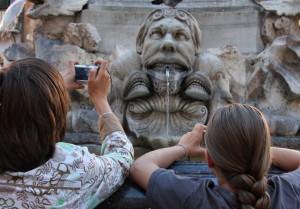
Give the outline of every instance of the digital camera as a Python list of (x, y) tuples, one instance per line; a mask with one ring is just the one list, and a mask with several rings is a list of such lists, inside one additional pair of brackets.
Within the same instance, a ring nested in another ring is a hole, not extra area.
[[(86, 84), (89, 76), (89, 71), (94, 67), (96, 66), (92, 65), (80, 64), (76, 64), (74, 65), (75, 71), (75, 80), (76, 82)], [(101, 65), (97, 66), (97, 74), (99, 69), (100, 69), (100, 66)]]

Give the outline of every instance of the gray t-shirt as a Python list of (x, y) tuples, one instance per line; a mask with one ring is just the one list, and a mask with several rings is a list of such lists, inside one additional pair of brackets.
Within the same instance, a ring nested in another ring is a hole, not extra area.
[[(151, 205), (151, 209), (215, 209), (238, 209), (242, 208), (235, 195), (228, 190), (215, 184), (212, 180), (180, 176), (175, 174), (173, 170), (158, 169), (151, 175), (147, 190), (146, 196), (150, 201)], [(270, 209), (300, 209), (300, 168), (294, 171), (280, 175), (274, 175), (268, 179), (268, 191), (272, 200), (272, 203)]]

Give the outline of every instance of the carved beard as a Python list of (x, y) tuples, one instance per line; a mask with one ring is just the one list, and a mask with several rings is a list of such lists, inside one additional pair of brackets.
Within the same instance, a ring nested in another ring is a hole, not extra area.
[(170, 96), (168, 105), (166, 102), (167, 98), (160, 96), (154, 96), (148, 98), (140, 99), (129, 102), (127, 107), (126, 114), (127, 123), (131, 133), (134, 133), (136, 137), (142, 140), (144, 144), (149, 144), (154, 149), (160, 148), (162, 146), (171, 146), (177, 143), (182, 135), (192, 129), (196, 123), (200, 123), (204, 124), (206, 122), (208, 115), (208, 110), (205, 104), (198, 101), (186, 100), (177, 96), (176, 97)]
[(206, 78), (198, 73), (192, 73), (182, 69), (177, 65), (165, 65), (159, 64), (154, 67), (149, 68), (146, 72), (137, 71), (130, 74), (124, 81), (123, 99), (128, 101), (126, 111), (126, 122), (130, 133), (134, 134), (136, 138), (142, 140), (142, 144), (146, 144), (155, 149), (167, 146), (171, 146), (177, 143), (182, 135), (193, 128), (196, 123), (205, 123), (208, 116), (208, 101), (210, 97), (210, 90), (208, 86)]

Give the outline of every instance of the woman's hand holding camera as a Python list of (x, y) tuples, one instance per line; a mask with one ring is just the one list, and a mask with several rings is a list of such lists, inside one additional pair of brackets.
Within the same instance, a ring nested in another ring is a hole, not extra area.
[[(91, 69), (89, 73), (88, 84), (88, 92), (92, 100), (99, 115), (100, 116), (105, 113), (112, 112), (112, 111), (108, 102), (107, 97), (109, 93), (111, 82), (110, 76), (107, 70), (107, 66), (108, 62), (105, 60), (96, 60), (98, 61), (94, 62), (95, 67)], [(100, 64), (100, 69), (98, 72), (97, 68)]]
[(61, 74), (64, 80), (64, 84), (65, 84), (67, 90), (83, 89), (85, 85), (75, 82), (75, 74), (74, 65), (78, 63), (78, 62), (73, 61), (69, 61), (68, 64), (68, 69), (61, 72)]

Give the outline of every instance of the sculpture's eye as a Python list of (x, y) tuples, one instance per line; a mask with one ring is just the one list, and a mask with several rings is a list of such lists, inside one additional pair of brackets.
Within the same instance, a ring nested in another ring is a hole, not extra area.
[(161, 39), (163, 36), (163, 35), (162, 31), (158, 30), (154, 30), (156, 31), (152, 31), (150, 35), (151, 38), (157, 40), (157, 39)]
[(187, 40), (187, 39), (184, 33), (177, 33), (175, 36), (176, 40), (179, 41), (183, 41)]
[(219, 79), (224, 78), (224, 76), (222, 72), (219, 72), (215, 74), (214, 79), (215, 80), (221, 80)]
[(185, 33), (182, 33), (180, 32), (175, 34), (175, 39), (179, 41), (184, 41), (188, 40), (188, 39)]

